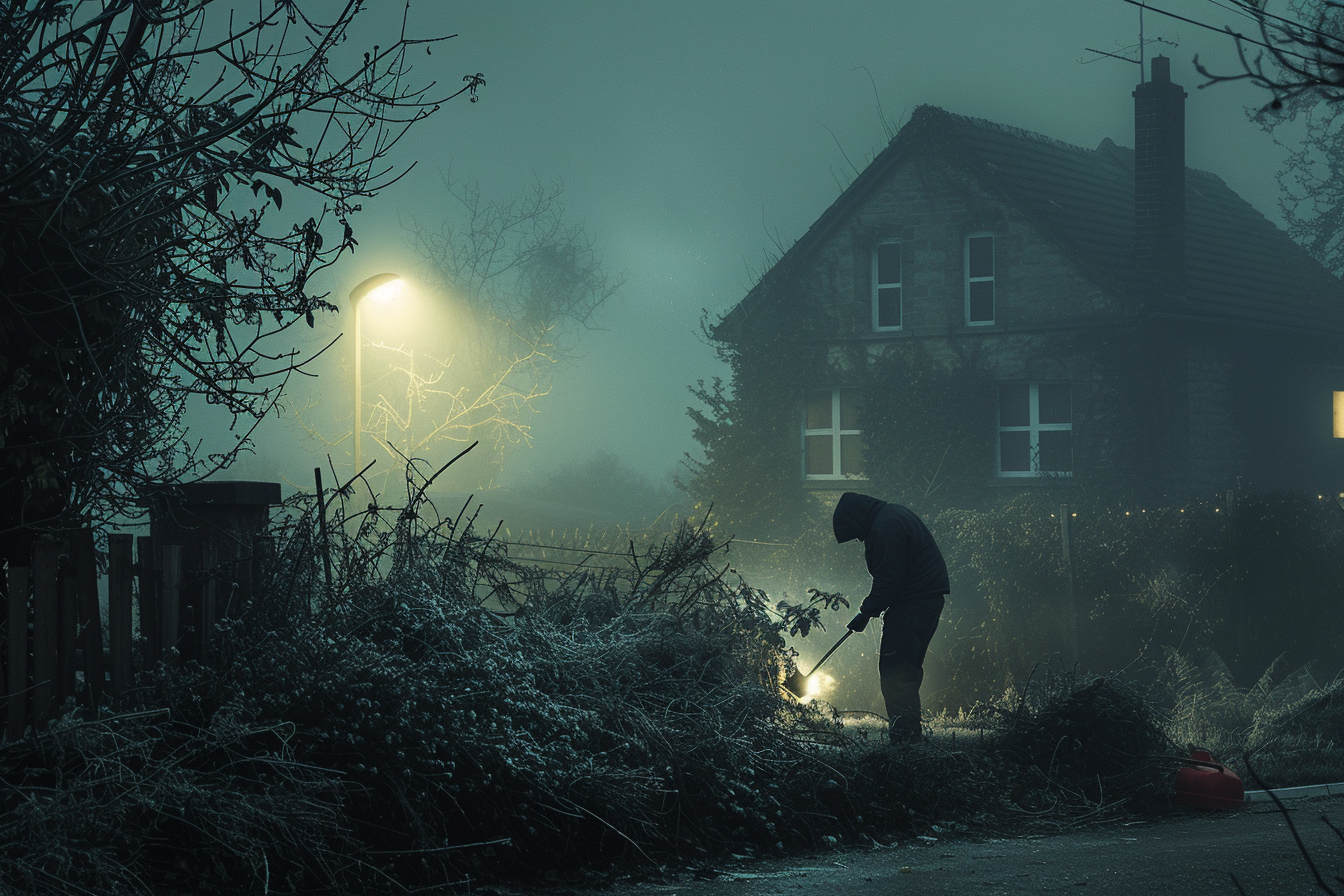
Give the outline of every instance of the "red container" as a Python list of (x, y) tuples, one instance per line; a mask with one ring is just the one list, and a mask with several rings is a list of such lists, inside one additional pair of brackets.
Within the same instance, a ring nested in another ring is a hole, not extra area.
[(1175, 802), (1185, 806), (1208, 809), (1234, 809), (1244, 807), (1244, 784), (1236, 774), (1213, 758), (1209, 752), (1196, 749), (1189, 760), (1180, 760), (1189, 763), (1189, 767), (1178, 769), (1175, 782)]

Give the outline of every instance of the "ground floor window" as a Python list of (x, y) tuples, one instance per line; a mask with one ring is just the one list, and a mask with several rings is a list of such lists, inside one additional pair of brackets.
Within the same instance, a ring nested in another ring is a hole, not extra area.
[(1072, 476), (1073, 463), (1071, 387), (1066, 383), (1014, 383), (999, 385), (998, 474), (1005, 477), (1058, 476)]
[(858, 422), (856, 389), (809, 390), (804, 395), (803, 446), (803, 474), (805, 479), (837, 479), (860, 475), (863, 469), (863, 454), (862, 437)]

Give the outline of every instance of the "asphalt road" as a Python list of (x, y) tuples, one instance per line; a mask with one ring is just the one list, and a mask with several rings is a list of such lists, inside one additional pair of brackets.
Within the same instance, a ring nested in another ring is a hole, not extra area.
[[(1073, 896), (1145, 896), (1162, 893), (1177, 896), (1239, 896), (1232, 874), (1248, 896), (1291, 896), (1323, 893), (1305, 863), (1282, 814), (1267, 802), (1234, 812), (1190, 812), (1157, 821), (1123, 823), (1062, 834), (977, 842), (939, 838), (882, 849), (841, 852), (795, 860), (781, 860), (721, 869), (712, 878), (645, 883), (595, 891), (613, 896), (794, 896), (801, 894), (844, 896), (904, 894), (974, 896), (1017, 896), (1021, 894), (1069, 894)], [(1344, 894), (1344, 842), (1320, 820), (1324, 816), (1344, 830), (1344, 796), (1287, 802), (1289, 813), (1323, 876), (1336, 893)]]

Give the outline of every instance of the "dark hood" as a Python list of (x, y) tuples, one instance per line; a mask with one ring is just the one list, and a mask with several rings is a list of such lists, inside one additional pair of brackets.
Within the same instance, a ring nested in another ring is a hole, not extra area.
[(847, 491), (840, 497), (833, 514), (833, 530), (837, 542), (844, 543), (857, 538), (861, 540), (865, 539), (878, 512), (887, 502), (873, 497)]

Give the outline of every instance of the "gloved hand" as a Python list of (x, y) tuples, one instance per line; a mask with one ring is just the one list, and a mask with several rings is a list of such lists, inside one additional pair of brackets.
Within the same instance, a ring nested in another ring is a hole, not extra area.
[(847, 628), (856, 633), (864, 631), (871, 617), (861, 612), (848, 623)]

